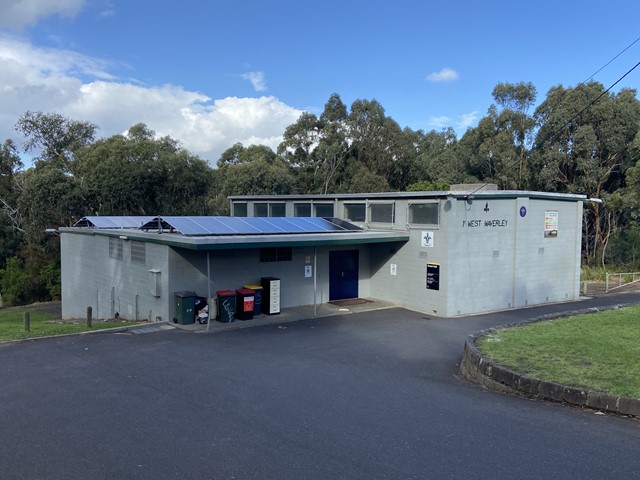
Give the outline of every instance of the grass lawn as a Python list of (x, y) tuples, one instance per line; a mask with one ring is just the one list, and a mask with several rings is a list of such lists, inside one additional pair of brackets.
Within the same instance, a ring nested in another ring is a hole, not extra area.
[(483, 354), (511, 369), (538, 378), (571, 386), (587, 388), (616, 395), (640, 398), (640, 305), (625, 308), (546, 321), (501, 330), (478, 339), (477, 345)]
[(94, 321), (91, 328), (87, 327), (86, 322), (80, 323), (63, 323), (58, 321), (54, 322), (53, 317), (45, 313), (34, 311), (30, 311), (30, 332), (25, 332), (24, 326), (23, 313), (26, 309), (13, 309), (5, 311), (0, 310), (0, 342), (22, 339), (64, 334), (77, 333), (90, 330), (96, 330), (134, 324), (133, 322), (110, 322)]

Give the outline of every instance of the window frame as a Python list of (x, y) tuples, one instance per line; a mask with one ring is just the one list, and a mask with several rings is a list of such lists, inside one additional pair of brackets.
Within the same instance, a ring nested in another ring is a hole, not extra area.
[[(269, 218), (274, 217), (286, 217), (286, 202), (268, 202), (268, 212)], [(283, 208), (283, 215), (273, 215), (273, 208), (274, 206)]]
[(292, 261), (293, 257), (293, 251), (292, 247), (288, 246), (280, 246), (278, 247), (266, 247), (260, 248), (259, 255), (259, 259), (260, 263), (270, 263), (277, 262)]
[[(232, 216), (239, 217), (243, 217), (243, 218), (248, 216), (248, 202), (233, 202), (232, 205), (233, 211)], [(243, 206), (244, 208), (244, 215), (238, 215), (236, 211), (237, 206)]]
[[(407, 224), (409, 228), (420, 228), (427, 227), (434, 228), (439, 228), (440, 222), (440, 200), (434, 201), (423, 201), (409, 202), (407, 206)], [(415, 205), (436, 205), (436, 217), (437, 215), (436, 223), (422, 223), (412, 222), (411, 207)]]
[[(394, 227), (396, 218), (396, 201), (376, 201), (374, 202), (367, 202), (367, 223), (378, 226)], [(378, 206), (382, 206), (390, 205), (392, 209), (391, 214), (391, 222), (381, 221), (374, 221), (372, 217), (372, 207)]]
[[(357, 223), (367, 223), (367, 213), (368, 207), (367, 202), (343, 202), (344, 216), (346, 221)], [(348, 216), (347, 211), (350, 206), (362, 206), (364, 210), (363, 220), (359, 220), (353, 219)]]
[[(335, 216), (335, 210), (336, 210), (334, 202), (313, 202), (312, 205), (312, 209), (313, 217), (324, 218), (334, 218)], [(317, 210), (318, 206), (325, 207), (331, 206), (332, 210), (332, 215), (328, 216), (324, 215), (319, 215), (317, 214)]]
[[(297, 218), (303, 218), (307, 217), (307, 218), (312, 216), (313, 207), (311, 202), (294, 202), (293, 205), (293, 216)], [(308, 207), (309, 210), (308, 215), (297, 215), (297, 207), (298, 207), (301, 206)]]
[[(252, 208), (253, 212), (253, 217), (264, 218), (268, 218), (269, 214), (269, 202), (254, 202)], [(263, 205), (266, 210), (266, 215), (258, 215), (256, 214), (256, 210), (258, 206), (262, 207)]]

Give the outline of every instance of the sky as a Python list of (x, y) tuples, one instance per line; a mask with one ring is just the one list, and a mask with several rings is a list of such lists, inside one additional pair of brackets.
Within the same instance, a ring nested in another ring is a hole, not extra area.
[[(427, 132), (452, 127), (460, 137), (483, 117), (493, 102), (491, 92), (498, 83), (532, 82), (537, 88), (539, 104), (552, 86), (574, 87), (591, 77), (608, 88), (640, 62), (640, 1), (575, 1), (451, 0), (435, 2), (424, 0), (326, 0), (318, 3), (301, 0), (185, 0), (180, 2), (141, 0), (0, 0), (0, 142), (12, 138), (20, 148), (24, 140), (13, 127), (25, 111), (63, 114), (67, 118), (97, 124), (99, 138), (125, 133), (130, 126), (142, 122), (161, 136), (170, 135), (184, 147), (214, 165), (222, 152), (236, 143), (268, 145), (275, 150), (285, 130), (305, 111), (319, 115), (330, 96), (337, 92), (348, 107), (357, 99), (377, 100), (400, 126)], [(635, 69), (611, 90), (639, 87), (640, 68)]]

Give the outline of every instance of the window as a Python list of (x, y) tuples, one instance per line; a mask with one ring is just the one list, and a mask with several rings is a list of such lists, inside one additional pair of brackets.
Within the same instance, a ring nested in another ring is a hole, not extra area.
[(328, 218), (334, 217), (334, 205), (332, 204), (314, 204), (315, 215), (313, 216), (318, 217), (326, 217), (324, 218), (330, 217)]
[(270, 248), (260, 248), (260, 262), (271, 262), (292, 261), (292, 247), (274, 247)]
[(247, 205), (246, 201), (241, 203), (233, 203), (233, 211), (232, 215), (238, 217), (247, 217)]
[(439, 204), (434, 202), (432, 203), (422, 203), (410, 204), (409, 207), (408, 223), (412, 225), (439, 225)]
[(285, 203), (269, 203), (269, 216), (272, 217), (286, 217)]
[(311, 217), (311, 204), (309, 203), (297, 203), (295, 204), (294, 205), (294, 216), (297, 217)]
[(131, 263), (133, 264), (146, 265), (146, 243), (139, 241), (131, 241)]
[(366, 203), (352, 203), (350, 204), (344, 204), (345, 211), (345, 215), (346, 219), (351, 221), (358, 222), (366, 222)]
[(374, 203), (369, 205), (370, 215), (370, 223), (387, 223), (392, 224), (394, 221), (394, 211), (395, 203)]
[(265, 203), (254, 203), (254, 217), (268, 217), (268, 203), (264, 202)]
[(114, 237), (109, 237), (109, 257), (114, 259), (123, 260), (123, 246), (124, 242), (122, 239)]

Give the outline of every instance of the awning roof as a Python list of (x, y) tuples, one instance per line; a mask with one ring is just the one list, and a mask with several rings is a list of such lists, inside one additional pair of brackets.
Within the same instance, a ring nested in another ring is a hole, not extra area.
[[(117, 236), (123, 239), (157, 243), (174, 247), (200, 251), (232, 249), (250, 249), (280, 246), (314, 246), (351, 245), (396, 242), (405, 242), (409, 240), (409, 231), (386, 231), (366, 230), (343, 220), (335, 218), (303, 217), (181, 217), (163, 216), (161, 217), (84, 217), (72, 227), (60, 228), (60, 232), (91, 235)], [(135, 226), (127, 228), (125, 218), (135, 219)], [(143, 218), (148, 218), (144, 224), (139, 225), (138, 221)]]

